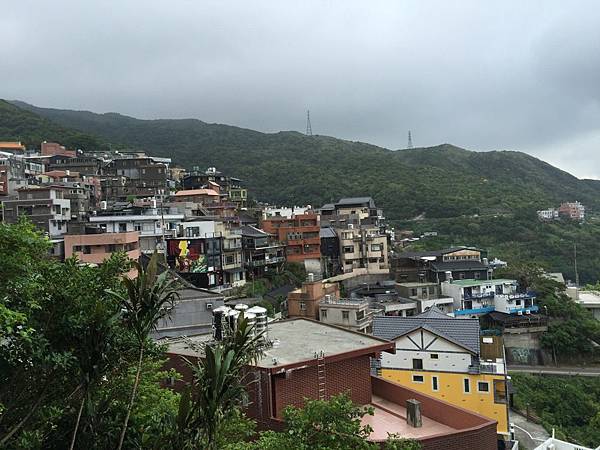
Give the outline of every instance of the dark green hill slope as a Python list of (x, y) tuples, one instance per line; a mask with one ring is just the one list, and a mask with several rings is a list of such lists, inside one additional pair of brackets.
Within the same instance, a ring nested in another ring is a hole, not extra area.
[(104, 147), (101, 140), (84, 132), (77, 131), (68, 128), (25, 109), (19, 108), (12, 104), (0, 99), (0, 141), (4, 141), (19, 140), (26, 144), (28, 148), (39, 148), (42, 141), (54, 141), (59, 142), (71, 148), (83, 148), (91, 150), (98, 150)]
[(471, 152), (447, 144), (425, 149), (392, 151), (368, 144), (320, 136), (308, 137), (294, 131), (268, 134), (226, 125), (210, 124), (195, 119), (175, 120), (141, 120), (113, 113), (97, 114), (89, 112), (41, 108), (15, 102), (20, 107), (66, 127), (99, 136), (105, 141), (145, 150), (161, 156), (171, 156), (179, 163), (189, 166), (214, 167), (243, 178), (257, 198), (276, 203), (309, 203), (317, 205), (343, 196), (372, 195), (390, 219), (406, 219), (422, 214), (434, 218), (509, 213), (521, 207), (533, 208), (550, 206), (566, 200), (577, 199), (594, 208), (600, 205), (600, 182), (580, 180), (531, 156), (517, 152)]

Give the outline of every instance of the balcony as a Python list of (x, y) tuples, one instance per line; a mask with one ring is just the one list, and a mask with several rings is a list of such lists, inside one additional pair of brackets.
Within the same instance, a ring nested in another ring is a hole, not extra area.
[(484, 314), (490, 312), (495, 311), (495, 307), (493, 306), (488, 306), (479, 308), (471, 309), (460, 309), (453, 311), (456, 316), (466, 315), (477, 314)]
[(536, 298), (536, 294), (537, 293), (529, 291), (531, 292), (523, 293), (518, 293), (508, 294), (507, 296), (509, 301), (519, 299), (534, 299)]
[(533, 306), (518, 308), (509, 308), (508, 311), (509, 314), (528, 314), (532, 313), (537, 312), (539, 311), (539, 307), (536, 305), (531, 305)]
[(464, 294), (463, 298), (465, 299), (463, 300), (481, 299), (490, 298), (494, 298), (495, 294), (494, 292), (485, 292), (487, 293), (471, 294)]

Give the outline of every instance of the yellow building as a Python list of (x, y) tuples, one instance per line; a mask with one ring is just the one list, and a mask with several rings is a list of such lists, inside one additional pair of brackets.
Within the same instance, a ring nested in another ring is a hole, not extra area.
[(497, 432), (508, 437), (508, 407), (506, 385), (506, 374), (502, 343), (496, 338), (481, 337), (478, 319), (459, 319), (447, 316), (434, 307), (424, 313), (414, 317), (385, 316), (374, 317), (373, 334), (377, 337), (396, 341), (396, 354), (384, 354), (379, 361), (381, 376), (402, 385), (446, 401), (497, 421)]

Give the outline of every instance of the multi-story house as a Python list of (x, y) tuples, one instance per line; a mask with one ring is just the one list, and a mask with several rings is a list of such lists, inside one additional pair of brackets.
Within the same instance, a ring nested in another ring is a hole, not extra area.
[(573, 202), (566, 202), (562, 203), (558, 209), (558, 213), (560, 217), (564, 217), (571, 220), (583, 221), (585, 218), (585, 207), (580, 202), (577, 201)]
[(17, 154), (16, 155), (5, 152), (0, 152), (0, 198), (17, 197), (17, 190), (21, 188), (26, 187), (30, 184), (37, 184), (35, 178), (44, 171), (44, 165), (37, 160)]
[(257, 228), (247, 225), (240, 226), (240, 233), (242, 237), (242, 241), (244, 260), (244, 265), (246, 272), (246, 276), (252, 280), (264, 276), (265, 272), (273, 271), (277, 273), (282, 272), (285, 262), (285, 245), (276, 242), (271, 235)]
[(376, 316), (373, 320), (373, 336), (393, 341), (396, 348), (395, 354), (382, 354), (378, 362), (378, 369), (382, 377), (409, 388), (479, 414), (497, 422), (497, 432), (504, 438), (508, 438), (509, 430), (507, 392), (507, 378), (503, 346), (500, 337), (480, 337), (479, 321), (475, 319), (460, 319), (449, 317), (434, 307), (426, 312), (413, 317), (404, 317)]
[(322, 272), (326, 278), (332, 277), (342, 273), (343, 269), (340, 256), (340, 244), (336, 229), (329, 227), (322, 227), (319, 232), (320, 240), (320, 249), (322, 260)]
[(339, 240), (340, 250), (340, 264), (344, 273), (361, 272), (372, 274), (383, 273), (389, 273), (387, 238), (386, 234), (381, 234), (378, 227), (370, 226), (365, 226), (355, 227), (351, 224), (345, 229), (336, 229)]
[[(124, 252), (127, 257), (133, 260), (138, 261), (140, 257), (139, 238), (138, 231), (117, 233), (107, 233), (97, 227), (83, 226), (74, 227), (64, 236), (65, 258), (76, 256), (80, 262), (88, 264), (101, 264), (115, 252)], [(129, 278), (137, 276), (137, 271), (133, 268), (128, 274)]]
[(549, 209), (542, 210), (538, 210), (537, 213), (539, 219), (542, 220), (554, 220), (559, 218), (559, 212), (557, 209), (553, 208), (549, 208)]
[(418, 305), (418, 312), (422, 313), (434, 306), (446, 314), (454, 312), (454, 298), (441, 295), (441, 288), (439, 284), (434, 282), (404, 282), (395, 284), (396, 288), (400, 296), (414, 300)]
[(453, 247), (448, 249), (419, 252), (406, 252), (394, 256), (391, 263), (392, 271), (397, 282), (401, 283), (410, 282), (430, 282), (439, 283), (445, 281), (448, 274), (452, 275), (453, 279), (478, 279), (485, 280), (491, 277), (491, 271), (485, 251), (470, 247)]
[(67, 232), (67, 223), (71, 218), (71, 209), (70, 200), (64, 197), (69, 189), (66, 187), (58, 185), (49, 185), (45, 186), (32, 186), (19, 189), (17, 200), (8, 200), (3, 202), (3, 211), (4, 221), (8, 223), (16, 223), (23, 214), (35, 225), (41, 230), (45, 232), (52, 238), (61, 236)]
[(45, 141), (41, 143), (41, 156), (58, 156), (75, 157), (77, 153), (73, 150), (68, 150), (63, 146), (57, 143)]
[(160, 194), (166, 194), (169, 188), (168, 177), (168, 165), (171, 159), (145, 156), (140, 156), (120, 155), (123, 156), (114, 159), (108, 163), (104, 169), (105, 173), (109, 178), (103, 182), (103, 198), (107, 200), (125, 200), (130, 197), (148, 197)]
[(104, 171), (105, 162), (99, 157), (87, 155), (80, 155), (75, 157), (71, 157), (62, 155), (55, 155), (47, 157), (48, 164), (46, 169), (50, 171), (55, 170), (59, 170), (77, 172), (81, 175), (92, 176), (102, 175)]
[(374, 200), (370, 197), (354, 197), (352, 198), (343, 198), (338, 201), (340, 202), (323, 205), (320, 210), (322, 226), (331, 226), (337, 228), (345, 228), (348, 224), (357, 225), (372, 225), (380, 228), (384, 232), (385, 224), (385, 220), (382, 209), (376, 207)]
[(210, 289), (219, 287), (223, 285), (222, 244), (222, 237), (216, 234), (207, 234), (201, 237), (179, 237), (167, 239), (167, 261), (170, 267), (178, 273), (183, 278), (197, 287)]
[(308, 260), (314, 260), (318, 267), (321, 258), (320, 249), (321, 241), (319, 235), (320, 231), (319, 216), (311, 212), (292, 216), (288, 218), (284, 217), (271, 217), (262, 220), (261, 227), (264, 231), (275, 236), (277, 240), (286, 245), (286, 257), (288, 262), (294, 262), (303, 263)]
[(246, 280), (245, 276), (243, 260), (242, 237), (238, 229), (229, 229), (226, 223), (214, 221), (198, 221), (194, 222), (184, 222), (179, 227), (178, 236), (191, 239), (200, 238), (220, 238), (221, 242), (220, 246), (221, 254), (222, 283), (219, 287), (227, 288), (232, 287), (236, 287), (244, 285)]
[(303, 282), (301, 287), (288, 293), (287, 300), (288, 317), (303, 317), (318, 320), (320, 316), (319, 310), (321, 302), (328, 298), (340, 298), (340, 289), (338, 283), (329, 283), (314, 279), (314, 275), (309, 273), (307, 281)]
[(177, 236), (177, 227), (184, 219), (184, 214), (174, 207), (160, 207), (154, 198), (152, 204), (145, 206), (131, 206), (126, 208), (100, 209), (93, 215), (89, 217), (89, 222), (99, 227), (107, 233), (119, 233), (137, 231), (139, 235), (140, 248), (143, 253), (164, 252), (163, 239)]
[(362, 298), (340, 298), (330, 295), (326, 295), (320, 302), (319, 307), (319, 321), (325, 323), (344, 327), (354, 331), (371, 334), (372, 330), (372, 324), (374, 311), (370, 309), (370, 304), (369, 300)]
[(482, 280), (469, 279), (453, 280), (448, 274), (447, 281), (441, 283), (442, 294), (454, 298), (454, 315), (459, 316), (476, 317), (494, 311), (509, 314), (516, 314), (520, 315), (538, 312), (539, 308), (535, 303), (536, 294), (532, 292), (522, 292), (519, 288), (517, 281), (508, 279)]
[(214, 189), (215, 185), (219, 186), (223, 199), (233, 203), (239, 208), (246, 206), (248, 197), (247, 189), (243, 185), (243, 181), (237, 178), (229, 176), (223, 174), (214, 167), (210, 167), (204, 172), (199, 171), (196, 166), (193, 171), (182, 179), (182, 185), (185, 190), (193, 190), (205, 188)]

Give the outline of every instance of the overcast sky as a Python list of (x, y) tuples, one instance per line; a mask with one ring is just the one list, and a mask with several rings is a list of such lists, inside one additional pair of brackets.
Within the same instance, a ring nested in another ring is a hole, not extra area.
[(231, 124), (263, 131), (305, 130), (306, 110), (310, 110), (313, 132), (395, 148), (406, 148), (408, 129), (412, 130), (414, 146), (428, 146), (446, 142), (474, 150), (508, 149), (526, 151), (581, 177), (600, 178), (600, 3), (596, 1), (475, 1), (323, 1), (129, 0), (107, 1), (94, 0), (14, 1), (0, 0), (0, 97), (23, 100), (40, 106), (122, 113), (142, 118), (198, 118), (205, 121)]

